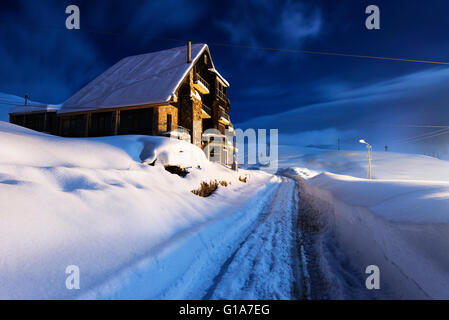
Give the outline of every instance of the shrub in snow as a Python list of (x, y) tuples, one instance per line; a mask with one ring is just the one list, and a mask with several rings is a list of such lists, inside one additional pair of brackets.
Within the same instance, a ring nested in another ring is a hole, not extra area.
[(232, 183), (225, 181), (219, 181), (215, 180), (208, 183), (206, 182), (202, 182), (200, 188), (190, 191), (196, 195), (203, 197), (207, 197), (214, 193), (217, 189), (219, 185), (226, 187)]

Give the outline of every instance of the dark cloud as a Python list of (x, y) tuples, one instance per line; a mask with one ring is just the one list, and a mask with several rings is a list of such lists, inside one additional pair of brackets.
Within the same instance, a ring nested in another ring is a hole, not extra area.
[[(416, 1), (383, 1), (379, 3), (381, 10), (381, 31), (367, 31), (364, 25), (366, 7), (371, 1), (286, 0), (238, 1), (167, 0), (91, 1), (21, 0), (0, 2), (0, 91), (21, 96), (27, 92), (36, 101), (60, 103), (123, 57), (178, 46), (185, 43), (168, 39), (191, 39), (195, 42), (209, 42), (215, 65), (230, 82), (231, 116), (235, 123), (242, 123), (254, 118), (295, 110), (300, 118), (295, 123), (275, 117), (279, 127), (287, 133), (328, 130), (352, 132), (351, 124), (362, 121), (441, 121), (448, 115), (441, 107), (447, 100), (444, 71), (427, 64), (397, 62), (238, 48), (218, 46), (213, 43), (230, 43), (291, 49), (298, 49), (417, 59), (446, 60), (449, 47), (447, 36), (449, 21), (446, 16), (449, 6), (448, 1), (433, 1), (431, 5)], [(81, 32), (65, 30), (65, 6), (75, 3), (81, 8)], [(93, 33), (87, 31), (106, 31), (115, 35)], [(44, 26), (57, 27), (50, 30)], [(380, 132), (387, 136), (388, 130)]]
[(431, 139), (419, 139), (406, 143), (406, 138), (413, 137), (432, 132), (436, 132), (440, 128), (416, 128), (412, 125), (423, 125), (448, 126), (449, 111), (447, 107), (449, 100), (449, 91), (446, 86), (449, 81), (449, 68), (435, 68), (414, 73), (353, 90), (334, 93), (333, 100), (327, 102), (303, 106), (293, 110), (268, 116), (253, 119), (237, 125), (242, 128), (278, 128), (280, 133), (283, 137), (282, 142), (290, 144), (335, 144), (339, 137), (346, 145), (353, 147), (361, 137), (368, 140), (379, 148), (383, 148), (385, 144), (390, 145), (390, 150), (421, 152), (446, 154), (449, 150), (449, 134), (436, 136)]

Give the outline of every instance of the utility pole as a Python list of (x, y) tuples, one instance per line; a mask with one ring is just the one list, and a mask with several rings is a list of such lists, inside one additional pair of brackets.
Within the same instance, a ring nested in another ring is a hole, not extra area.
[(367, 146), (368, 152), (369, 168), (369, 179), (372, 180), (371, 162), (371, 148), (372, 148), (370, 144), (368, 144), (364, 139), (360, 139), (362, 140), (359, 140), (359, 143), (365, 144)]
[(369, 179), (372, 180), (371, 162), (371, 145), (368, 144), (367, 146), (368, 150), (369, 167)]

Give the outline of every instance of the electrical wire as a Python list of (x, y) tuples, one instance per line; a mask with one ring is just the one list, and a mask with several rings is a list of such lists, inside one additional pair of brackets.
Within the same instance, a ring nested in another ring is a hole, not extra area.
[[(356, 54), (352, 53), (346, 53), (326, 51), (306, 50), (292, 49), (284, 48), (266, 47), (232, 43), (207, 42), (209, 45), (244, 49), (251, 49), (267, 51), (272, 51), (290, 53), (297, 53), (315, 55), (330, 56), (349, 57), (361, 59), (381, 60), (386, 61), (406, 62), (443, 65), (449, 65), (449, 62), (424, 59), (403, 58)], [(101, 31), (87, 28), (83, 28), (76, 30), (69, 30), (64, 27), (50, 26), (32, 24), (16, 23), (8, 23), (11, 24), (27, 26), (33, 28), (60, 30), (75, 32), (82, 32), (101, 35), (117, 36), (138, 37), (149, 38), (157, 40), (180, 42), (186, 43), (188, 39), (180, 39), (164, 37), (156, 37), (145, 34), (129, 33), (117, 32)]]
[(448, 130), (448, 128), (442, 128), (444, 129), (433, 130), (435, 131), (428, 132), (418, 135), (415, 136), (402, 139), (395, 140), (391, 143), (396, 144), (406, 143), (410, 141), (424, 137), (430, 136), (434, 134), (442, 132)]
[(417, 137), (411, 138), (408, 140), (402, 142), (396, 143), (394, 144), (402, 144), (418, 142), (424, 140), (436, 137), (447, 134), (449, 134), (449, 129), (442, 130), (444, 131), (439, 130), (437, 130), (441, 132), (434, 132), (433, 134), (429, 133), (428, 135), (422, 135), (421, 137)]

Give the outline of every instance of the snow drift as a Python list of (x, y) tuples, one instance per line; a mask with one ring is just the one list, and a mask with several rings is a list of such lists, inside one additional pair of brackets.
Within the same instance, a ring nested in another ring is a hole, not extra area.
[[(54, 137), (0, 121), (0, 249), (0, 299), (61, 299), (83, 297), (129, 297), (120, 293), (130, 289), (127, 285), (142, 261), (157, 259), (164, 266), (162, 252), (169, 256), (178, 256), (179, 277), (188, 268), (191, 261), (182, 257), (194, 257), (195, 246), (186, 246), (174, 240), (182, 234), (187, 235), (225, 214), (232, 215), (241, 202), (261, 191), (270, 176), (262, 173), (252, 173), (247, 185), (239, 181), (239, 175), (250, 174), (243, 171), (236, 173), (220, 165), (208, 162), (199, 148), (185, 142), (162, 137), (130, 136), (75, 139)], [(226, 188), (220, 187), (210, 198), (201, 198), (191, 193), (200, 183), (211, 179), (224, 180), (232, 184)], [(81, 290), (69, 290), (65, 287), (66, 269), (70, 265), (78, 265), (81, 275)], [(164, 169), (165, 164), (180, 165), (189, 168), (189, 174), (184, 178), (171, 174)], [(134, 292), (133, 298), (156, 296), (155, 287), (148, 286), (143, 290)], [(177, 278), (159, 279), (159, 294), (163, 293)], [(159, 273), (146, 270), (146, 278), (154, 279)], [(183, 252), (179, 256), (170, 252)], [(143, 164), (145, 160), (155, 165)], [(244, 187), (245, 197), (240, 196)]]

